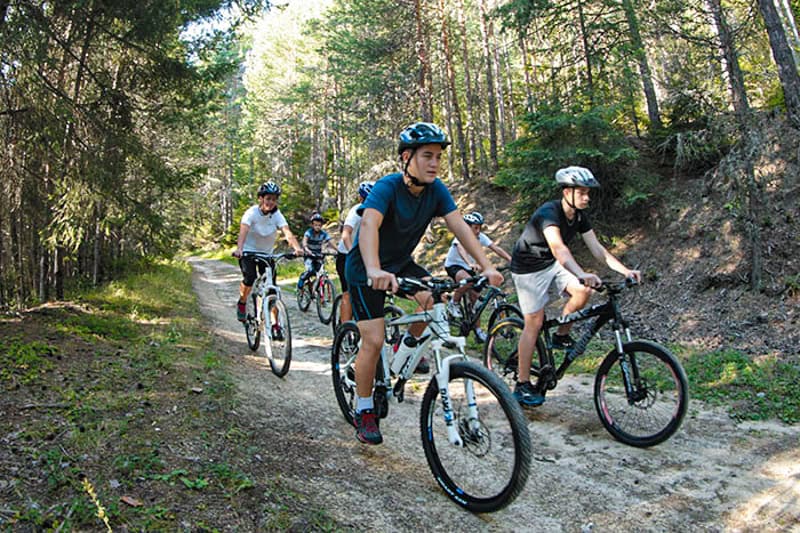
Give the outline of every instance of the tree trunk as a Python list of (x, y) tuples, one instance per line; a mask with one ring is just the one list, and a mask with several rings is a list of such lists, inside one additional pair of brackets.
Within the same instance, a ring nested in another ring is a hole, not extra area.
[(462, 169), (461, 174), (463, 181), (470, 181), (469, 168), (469, 163), (467, 157), (467, 152), (458, 94), (456, 87), (455, 73), (452, 62), (452, 57), (449, 42), (449, 35), (450, 31), (448, 22), (448, 18), (445, 11), (444, 0), (439, 0), (440, 14), (442, 21), (442, 40), (447, 82), (451, 99), (452, 119), (455, 126), (457, 139), (457, 149), (460, 155)]
[(490, 154), (489, 169), (490, 173), (494, 174), (498, 168), (497, 125), (497, 102), (496, 98), (494, 77), (492, 72), (494, 63), (490, 49), (491, 35), (490, 36), (491, 27), (488, 22), (488, 12), (486, 4), (486, 0), (480, 0), (480, 18), (484, 57), (486, 62), (486, 66), (485, 70), (486, 76), (487, 100), (489, 127), (489, 148)]
[(777, 65), (779, 78), (783, 89), (787, 113), (790, 121), (794, 127), (800, 128), (800, 75), (798, 75), (797, 67), (775, 6), (772, 0), (757, 0), (762, 15), (764, 19), (774, 59)]
[(498, 130), (500, 135), (499, 144), (503, 146), (507, 144), (506, 132), (508, 123), (503, 86), (503, 71), (499, 54), (499, 47), (494, 29), (492, 20), (488, 19), (487, 23), (491, 39), (492, 57), (493, 69), (495, 76), (495, 93), (497, 94), (498, 116)]
[(798, 31), (795, 19), (789, 0), (778, 0), (779, 2), (778, 6), (780, 9), (785, 23), (787, 36), (791, 42), (790, 43), (790, 47), (796, 64), (800, 63), (800, 59), (796, 50), (800, 49), (800, 34)]
[(721, 50), (723, 54), (734, 110), (739, 118), (740, 127), (744, 125), (749, 109), (749, 105), (736, 49), (732, 36), (719, 0), (707, 0), (709, 5), (719, 38)]
[(422, 121), (433, 122), (433, 117), (431, 95), (430, 87), (428, 85), (430, 67), (425, 40), (425, 34), (423, 24), (421, 0), (414, 0), (415, 15), (416, 23), (416, 42), (415, 44), (417, 56), (420, 64), (418, 78), (418, 91), (420, 102), (420, 114)]
[(463, 0), (459, 0), (458, 7), (458, 20), (461, 33), (462, 54), (462, 58), (464, 73), (465, 97), (466, 107), (466, 130), (467, 142), (469, 143), (470, 167), (475, 168), (478, 159), (476, 142), (475, 113), (475, 92), (473, 89), (471, 66), (469, 59), (468, 44), (468, 35), (463, 4)]
[(638, 63), (650, 122), (650, 127), (651, 131), (661, 130), (662, 125), (659, 108), (652, 77), (651, 71), (639, 29), (639, 22), (633, 5), (632, 0), (622, 0), (623, 6), (629, 26), (631, 40)]
[(525, 83), (526, 103), (525, 109), (527, 113), (533, 113), (533, 98), (532, 85), (533, 85), (531, 73), (532, 67), (528, 52), (524, 34), (524, 30), (520, 29), (519, 32), (518, 41), (523, 61), (523, 67)]
[(594, 92), (591, 49), (589, 43), (589, 39), (583, 7), (583, 0), (578, 0), (577, 4), (578, 8), (579, 24), (584, 57), (586, 68), (586, 90), (590, 106), (594, 107)]

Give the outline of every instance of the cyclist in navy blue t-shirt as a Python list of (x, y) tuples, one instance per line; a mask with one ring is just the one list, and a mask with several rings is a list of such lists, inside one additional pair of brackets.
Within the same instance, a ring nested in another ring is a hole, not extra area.
[[(372, 394), (376, 366), (384, 340), (383, 310), (386, 291), (398, 292), (397, 277), (428, 277), (429, 273), (413, 261), (412, 253), (433, 217), (443, 216), (447, 226), (481, 267), (491, 284), (500, 285), (502, 277), (487, 259), (475, 236), (461, 216), (447, 188), (437, 177), (443, 151), (450, 143), (442, 130), (432, 123), (415, 123), (400, 133), (399, 151), (403, 172), (385, 176), (375, 184), (363, 205), (363, 215), (356, 241), (347, 258), (345, 272), (350, 291), (354, 317), (357, 321), (362, 341), (355, 366), (357, 391), (356, 417), (357, 437), (363, 443), (380, 444), (382, 439), (374, 410)], [(421, 292), (413, 296), (423, 310), (433, 306), (431, 292)], [(409, 335), (418, 336), (424, 331), (425, 323), (417, 323), (409, 328)], [(401, 341), (399, 350), (412, 349)]]

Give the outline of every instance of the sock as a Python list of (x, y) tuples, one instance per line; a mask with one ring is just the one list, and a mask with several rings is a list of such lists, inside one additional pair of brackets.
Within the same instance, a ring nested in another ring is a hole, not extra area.
[(358, 397), (357, 398), (356, 413), (359, 413), (365, 410), (374, 409), (374, 404), (372, 396), (366, 398)]

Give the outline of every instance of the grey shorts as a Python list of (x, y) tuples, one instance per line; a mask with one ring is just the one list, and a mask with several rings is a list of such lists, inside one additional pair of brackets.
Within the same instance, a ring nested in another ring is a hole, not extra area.
[(551, 266), (544, 270), (526, 274), (512, 274), (512, 278), (515, 285), (518, 297), (520, 310), (525, 314), (534, 313), (544, 308), (549, 300), (548, 291), (551, 284), (555, 281), (559, 295), (567, 295), (566, 289), (568, 285), (579, 283), (577, 277), (555, 261)]

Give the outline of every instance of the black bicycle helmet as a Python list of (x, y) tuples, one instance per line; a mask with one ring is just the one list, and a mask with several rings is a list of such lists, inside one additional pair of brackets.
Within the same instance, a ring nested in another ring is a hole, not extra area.
[(361, 183), (358, 189), (358, 193), (362, 199), (366, 199), (371, 190), (374, 185), (374, 181), (366, 181)]
[(555, 175), (555, 179), (560, 186), (564, 188), (580, 187), (595, 188), (599, 188), (600, 184), (589, 169), (577, 166), (571, 166), (557, 170)]
[(261, 185), (258, 189), (258, 195), (259, 197), (271, 194), (278, 196), (281, 194), (281, 190), (280, 186), (273, 182), (272, 180)]
[(443, 149), (451, 144), (443, 130), (433, 123), (419, 122), (406, 127), (399, 135), (398, 155), (408, 148), (415, 149), (426, 144), (439, 144)]
[(479, 212), (475, 211), (464, 215), (463, 218), (466, 223), (470, 225), (484, 225), (484, 218)]

